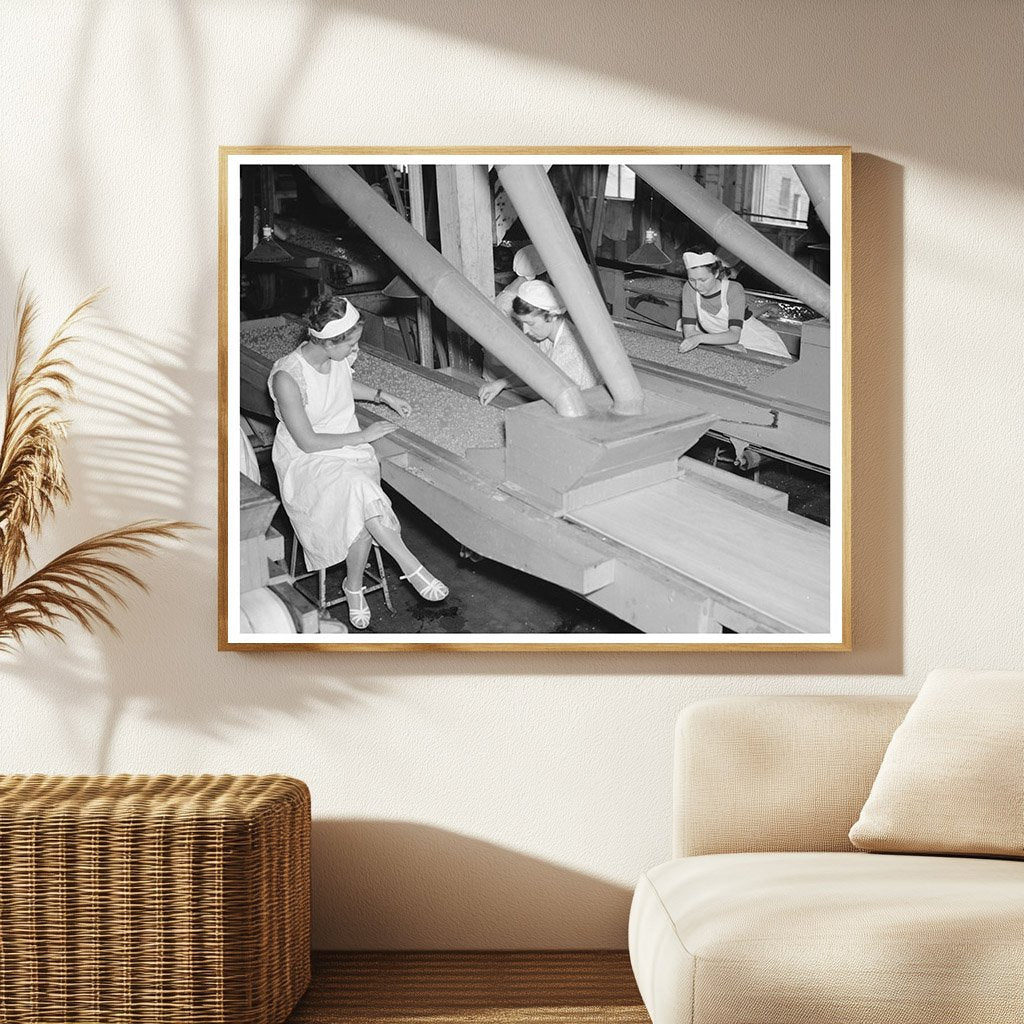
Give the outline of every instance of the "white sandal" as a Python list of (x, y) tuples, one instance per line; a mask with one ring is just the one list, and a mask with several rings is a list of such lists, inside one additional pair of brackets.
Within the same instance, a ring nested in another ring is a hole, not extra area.
[(348, 605), (348, 617), (352, 626), (358, 629), (365, 629), (369, 626), (371, 619), (371, 612), (365, 597), (365, 587), (350, 590), (347, 586), (347, 576), (341, 585)]
[[(421, 564), (410, 573), (399, 577), (400, 579), (409, 581), (424, 600), (435, 602), (440, 601), (447, 597), (450, 589), (431, 574)], [(420, 583), (413, 577), (418, 577)]]

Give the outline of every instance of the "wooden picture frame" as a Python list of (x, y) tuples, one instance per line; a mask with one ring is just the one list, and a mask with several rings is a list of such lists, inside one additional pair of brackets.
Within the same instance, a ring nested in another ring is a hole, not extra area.
[[(849, 147), (727, 148), (397, 149), (221, 147), (220, 156), (219, 291), (219, 646), (221, 650), (346, 650), (850, 651), (850, 151)], [(292, 541), (272, 462), (276, 418), (266, 383), (272, 363), (298, 346), (313, 353), (301, 312), (313, 296), (342, 293), (360, 313), (363, 334), (352, 373), (363, 394), (416, 393), (412, 416), (401, 417), (385, 403), (356, 402), (360, 430), (384, 416), (400, 426), (373, 443), (384, 490), (398, 509), (436, 533), (455, 578), (448, 598), (422, 606), (375, 535), (366, 579), (373, 620), (368, 631), (318, 632), (321, 623), (347, 623), (347, 603), (317, 607), (344, 576), (344, 566), (302, 580), (303, 544)], [(562, 307), (540, 318), (556, 333), (545, 339), (497, 311), (494, 294), (515, 274), (507, 265), (527, 243), (534, 245)], [(482, 362), (501, 355), (523, 371), (486, 407), (478, 399)], [(566, 336), (574, 340), (599, 385), (575, 387), (561, 355)], [(504, 611), (503, 588), (523, 602), (533, 586), (571, 611)]]

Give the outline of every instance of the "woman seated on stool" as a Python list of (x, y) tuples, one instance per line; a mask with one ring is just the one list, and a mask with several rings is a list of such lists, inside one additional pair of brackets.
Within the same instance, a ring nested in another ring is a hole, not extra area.
[(426, 570), (401, 539), (399, 523), (388, 498), (381, 488), (380, 467), (371, 443), (397, 429), (394, 423), (376, 422), (361, 430), (355, 416), (354, 400), (382, 403), (404, 417), (412, 411), (406, 400), (353, 380), (351, 365), (356, 359), (362, 326), (358, 310), (343, 297), (325, 296), (314, 303), (307, 317), (307, 336), (297, 348), (274, 363), (267, 381), (279, 421), (272, 454), (285, 510), (304, 551), (307, 568), (316, 571), (346, 561), (347, 576), (343, 583), (350, 623), (359, 630), (369, 626), (371, 615), (364, 591), (363, 576), (373, 540), (396, 560), (403, 575), (426, 601), (441, 601), (449, 589)]
[[(558, 292), (546, 282), (531, 280), (522, 283), (512, 303), (512, 317), (520, 328), (554, 364), (564, 371), (571, 380), (584, 390), (597, 386), (598, 379), (589, 361), (576, 329), (566, 314), (566, 309)], [(488, 405), (507, 387), (520, 392), (529, 391), (529, 387), (516, 377), (509, 375), (486, 383), (477, 391), (481, 404)]]

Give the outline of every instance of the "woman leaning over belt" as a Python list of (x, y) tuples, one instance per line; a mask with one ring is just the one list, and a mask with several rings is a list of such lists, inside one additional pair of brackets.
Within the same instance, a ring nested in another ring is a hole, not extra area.
[(720, 346), (739, 344), (746, 313), (746, 294), (741, 284), (729, 278), (729, 268), (710, 251), (687, 251), (682, 255), (687, 277), (682, 289), (681, 312), (681, 329), (684, 337), (678, 348), (681, 353), (689, 352), (702, 344)]

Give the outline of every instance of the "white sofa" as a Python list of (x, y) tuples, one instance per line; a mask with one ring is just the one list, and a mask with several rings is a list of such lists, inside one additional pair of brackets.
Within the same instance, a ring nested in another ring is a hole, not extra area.
[[(881, 854), (856, 852), (847, 836), (871, 788), (889, 740), (911, 704), (906, 698), (813, 697), (739, 697), (691, 705), (678, 719), (676, 746), (674, 859), (645, 873), (636, 888), (630, 920), (629, 949), (636, 980), (653, 1024), (1017, 1024), (1024, 1021), (1024, 860)], [(1009, 773), (1024, 770), (1019, 763), (1005, 766)]]

